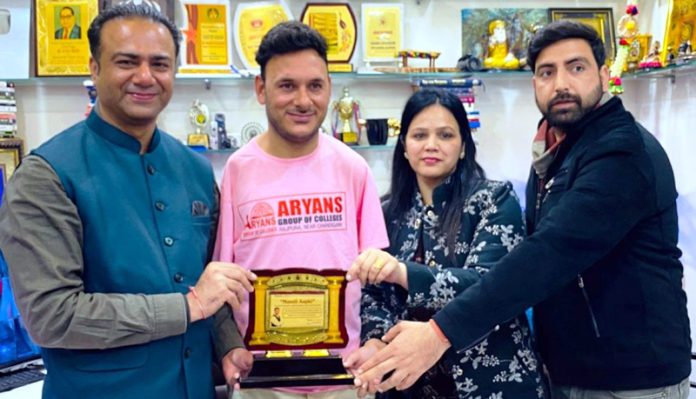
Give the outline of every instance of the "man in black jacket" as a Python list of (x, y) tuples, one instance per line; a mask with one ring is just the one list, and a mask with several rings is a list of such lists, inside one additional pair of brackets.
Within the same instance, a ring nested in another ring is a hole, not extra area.
[[(479, 282), (456, 297), (428, 323), (401, 322), (383, 337), (389, 344), (361, 367), (355, 384), (372, 389), (407, 388), (448, 350), (465, 351), (504, 321), (534, 305), (536, 341), (551, 380), (555, 399), (634, 397), (687, 398), (691, 345), (685, 293), (681, 284), (683, 270), (677, 245), (678, 231), (675, 181), (669, 160), (659, 143), (625, 110), (620, 99), (607, 96), (609, 76), (602, 42), (593, 29), (571, 21), (554, 22), (536, 34), (528, 50), (537, 105), (544, 116), (533, 144), (534, 161), (527, 187), (527, 218), (529, 237), (495, 265)], [(382, 375), (393, 370), (392, 376), (379, 384)]]

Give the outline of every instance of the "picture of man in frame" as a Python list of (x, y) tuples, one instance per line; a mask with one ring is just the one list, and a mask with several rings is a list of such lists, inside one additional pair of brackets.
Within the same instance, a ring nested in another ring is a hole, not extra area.
[(61, 40), (81, 39), (81, 27), (75, 22), (77, 21), (75, 9), (70, 6), (57, 6), (60, 10), (57, 22), (55, 25), (61, 27), (55, 31), (54, 39)]

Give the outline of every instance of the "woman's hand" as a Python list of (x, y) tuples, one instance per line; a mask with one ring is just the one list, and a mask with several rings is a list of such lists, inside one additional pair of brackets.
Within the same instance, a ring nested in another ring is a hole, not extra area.
[(390, 254), (379, 249), (369, 248), (361, 253), (352, 264), (348, 271), (346, 276), (349, 281), (360, 280), (363, 285), (368, 284), (379, 284), (384, 282), (397, 284), (408, 290), (407, 272), (406, 266)]
[[(343, 365), (349, 372), (355, 376), (357, 376), (357, 371), (362, 365), (364, 363), (381, 349), (385, 347), (387, 344), (375, 338), (367, 340), (363, 346), (355, 350), (350, 355), (343, 357)], [(357, 397), (362, 398), (366, 396), (368, 392), (368, 384), (358, 387)]]

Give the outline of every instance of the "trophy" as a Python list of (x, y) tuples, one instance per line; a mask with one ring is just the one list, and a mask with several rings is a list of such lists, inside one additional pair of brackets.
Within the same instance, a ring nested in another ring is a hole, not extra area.
[(83, 81), (83, 85), (87, 92), (88, 98), (89, 96), (89, 101), (87, 105), (85, 113), (86, 118), (90, 113), (96, 103), (97, 95), (96, 88), (92, 80), (88, 79)]
[(345, 293), (346, 283), (344, 270), (316, 270), (301, 268), (291, 268), (280, 270), (254, 270), (257, 277), (249, 302), (249, 323), (245, 337), (246, 347), (253, 352), (266, 351), (255, 355), (254, 366), (249, 375), (240, 379), (240, 387), (245, 388), (257, 388), (332, 385), (352, 385), (353, 376), (344, 369), (340, 355), (330, 355), (329, 349), (344, 348), (349, 340), (344, 321)]
[(344, 87), (342, 97), (333, 103), (331, 108), (334, 115), (334, 122), (332, 126), (334, 136), (346, 144), (351, 145), (358, 145), (360, 136), (358, 123), (359, 117), (359, 102), (353, 98), (350, 94), (348, 87)]
[(191, 123), (195, 128), (195, 132), (188, 135), (187, 141), (187, 145), (193, 147), (202, 147), (206, 149), (209, 147), (209, 137), (206, 131), (210, 120), (210, 116), (208, 108), (205, 104), (201, 103), (197, 98), (193, 103), (189, 111), (189, 118)]

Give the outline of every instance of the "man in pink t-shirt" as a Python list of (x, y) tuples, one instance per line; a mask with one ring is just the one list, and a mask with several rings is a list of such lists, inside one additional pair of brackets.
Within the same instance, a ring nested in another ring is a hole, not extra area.
[[(328, 72), (325, 41), (314, 29), (295, 21), (281, 24), (270, 30), (261, 43), (256, 59), (261, 67), (261, 75), (256, 77), (255, 88), (258, 101), (266, 107), (269, 129), (231, 156), (225, 168), (221, 188), (221, 210), (215, 255), (217, 259), (233, 262), (251, 270), (300, 268), (347, 270), (362, 251), (370, 247), (383, 248), (389, 245), (376, 187), (368, 166), (361, 157), (338, 140), (318, 133), (318, 128), (325, 118), (331, 93), (331, 84)], [(246, 389), (240, 392), (242, 398), (356, 398), (355, 391), (346, 386), (285, 389), (281, 391)], [(343, 355), (359, 347), (361, 283), (356, 281), (347, 284), (345, 291), (345, 324), (348, 336), (347, 346), (337, 351)], [(247, 296), (241, 310), (234, 313), (235, 319), (242, 335), (246, 334), (249, 321)], [(223, 366), (228, 382), (245, 369), (248, 362), (227, 361)], [(249, 359), (248, 350), (238, 347), (228, 359)]]

